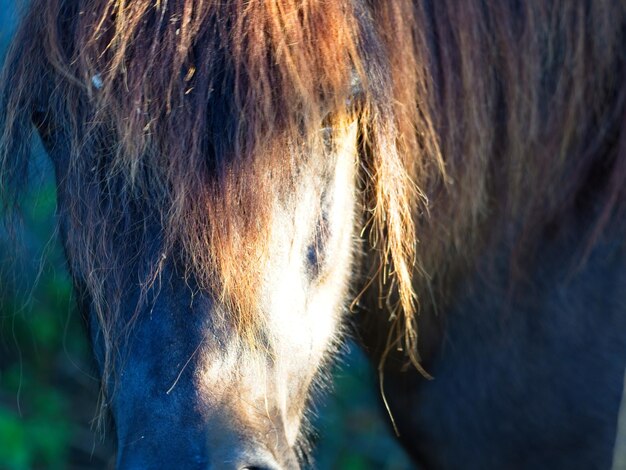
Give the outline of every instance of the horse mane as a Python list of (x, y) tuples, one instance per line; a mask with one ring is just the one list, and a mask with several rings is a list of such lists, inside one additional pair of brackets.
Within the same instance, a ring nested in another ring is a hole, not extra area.
[[(66, 193), (58, 196), (74, 202), (64, 209), (76, 229), (68, 231), (66, 243), (72, 248), (71, 269), (85, 280), (99, 317), (107, 351), (114, 349), (119, 296), (127, 253), (146, 253), (139, 284), (146, 290), (158, 276), (166, 256), (182, 260), (201, 289), (214, 293), (226, 304), (242, 337), (252, 344), (262, 328), (254, 301), (267, 249), (266, 236), (272, 198), (286, 197), (296, 181), (299, 169), (311, 163), (322, 144), (319, 131), (322, 122), (339, 125), (358, 118), (361, 136), (363, 215), (372, 251), (379, 260), (375, 273), (394, 318), (392, 340), (417, 364), (417, 299), (423, 309), (484, 251), (494, 229), (532, 237), (572, 207), (591, 183), (601, 178), (597, 234), (623, 204), (626, 163), (624, 60), (624, 7), (610, 0), (571, 2), (396, 1), (242, 0), (33, 0), (6, 62), (1, 99), (0, 177), (3, 201), (14, 202), (26, 176), (33, 115), (41, 133), (64, 148)], [(159, 247), (141, 245), (150, 227), (159, 227)], [(357, 107), (346, 105), (358, 81), (360, 90)], [(138, 239), (139, 246), (120, 249), (125, 239)], [(68, 143), (53, 140), (60, 131), (69, 136)], [(148, 214), (140, 221), (132, 214)]]

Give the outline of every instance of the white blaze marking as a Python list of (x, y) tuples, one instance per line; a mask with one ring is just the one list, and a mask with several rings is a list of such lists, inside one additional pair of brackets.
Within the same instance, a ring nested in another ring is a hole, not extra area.
[[(319, 211), (319, 188), (312, 182), (302, 191), (302, 198), (298, 200), (292, 230), (284, 226), (290, 214), (277, 214), (272, 236), (272, 257), (268, 271), (271, 275), (264, 287), (265, 295), (268, 300), (268, 322), (275, 339), (278, 374), (287, 382), (291, 375), (300, 373), (304, 364), (309, 364), (312, 373), (319, 367), (330, 343), (337, 333), (351, 271), (354, 223), (357, 125), (353, 124), (346, 128), (337, 130), (334, 137), (336, 156), (334, 179), (329, 189), (330, 203), (327, 214), (330, 236), (325, 247), (325, 257), (328, 261), (319, 280), (309, 282), (306, 271), (305, 250), (318, 221)], [(296, 440), (300, 422), (287, 423), (287, 433), (290, 443)], [(280, 397), (278, 401), (287, 406), (288, 397)], [(280, 387), (280, 392), (286, 392), (288, 387)]]
[(270, 236), (269, 256), (261, 289), (262, 297), (258, 300), (263, 309), (275, 356), (270, 368), (265, 356), (238, 350), (237, 343), (228, 344), (225, 351), (208, 348), (199, 352), (205, 356), (197, 378), (209, 406), (216, 404), (236, 385), (238, 396), (229, 399), (239, 400), (251, 405), (243, 408), (259, 411), (258, 404), (265, 402), (267, 417), (271, 414), (270, 405), (282, 415), (288, 444), (293, 445), (298, 436), (302, 417), (297, 407), (305, 404), (294, 402), (288, 393), (305, 393), (333, 340), (339, 332), (339, 322), (345, 305), (353, 258), (354, 214), (356, 203), (357, 125), (354, 123), (335, 130), (332, 139), (335, 164), (331, 181), (327, 181), (327, 219), (329, 235), (324, 247), (324, 261), (319, 278), (311, 281), (305, 253), (319, 223), (322, 185), (315, 171), (303, 179), (292, 200), (285, 203), (276, 202)]

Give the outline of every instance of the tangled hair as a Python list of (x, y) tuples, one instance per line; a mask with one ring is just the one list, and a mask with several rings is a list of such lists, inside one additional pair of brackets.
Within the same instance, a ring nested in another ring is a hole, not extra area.
[[(58, 209), (67, 215), (66, 239), (72, 272), (85, 283), (100, 323), (109, 366), (115, 344), (122, 285), (139, 282), (144, 296), (168, 257), (177, 260), (200, 287), (224, 301), (242, 338), (253, 345), (261, 328), (256, 300), (266, 252), (271, 202), (290, 193), (301, 169), (322, 156), (320, 126), (359, 119), (363, 220), (378, 267), (374, 271), (394, 318), (390, 345), (403, 348), (417, 366), (417, 298), (423, 309), (448, 293), (455, 280), (485, 249), (495, 233), (509, 234), (522, 247), (575, 206), (592, 186), (599, 209), (593, 239), (623, 205), (626, 176), (626, 89), (624, 77), (625, 6), (612, 0), (500, 2), (469, 1), (285, 0), (33, 0), (7, 60), (1, 102), (0, 178), (3, 201), (14, 202), (27, 172), (29, 135), (33, 118), (48, 145), (60, 147), (66, 160), (56, 173), (64, 182)], [(131, 261), (140, 265), (139, 279), (126, 268)], [(357, 105), (347, 105), (357, 85)], [(158, 233), (159, 246), (149, 245), (153, 233)]]

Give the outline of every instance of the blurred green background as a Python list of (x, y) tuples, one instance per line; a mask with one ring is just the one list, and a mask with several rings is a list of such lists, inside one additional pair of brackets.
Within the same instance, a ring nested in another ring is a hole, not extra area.
[[(15, 470), (38, 468), (52, 469), (111, 468), (114, 449), (109, 435), (96, 433), (91, 423), (95, 413), (98, 385), (80, 315), (75, 311), (72, 288), (55, 228), (55, 188), (50, 165), (42, 150), (38, 147), (28, 193), (21, 203), (21, 220), (15, 238), (9, 236), (4, 228), (0, 228), (0, 469)], [(377, 386), (373, 373), (359, 349), (349, 343), (347, 359), (335, 371), (335, 391), (319, 405), (314, 422), (317, 432), (315, 460), (317, 469), (410, 469), (409, 462), (390, 434), (376, 400)], [(15, 0), (0, 0), (0, 61), (14, 28), (17, 16)]]

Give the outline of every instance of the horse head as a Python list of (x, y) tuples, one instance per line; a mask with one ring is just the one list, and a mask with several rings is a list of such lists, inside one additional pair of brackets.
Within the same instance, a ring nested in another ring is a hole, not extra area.
[[(102, 380), (103, 407), (113, 417), (118, 443), (119, 468), (296, 468), (306, 452), (307, 412), (313, 392), (323, 388), (325, 366), (339, 345), (358, 255), (364, 242), (376, 248), (383, 262), (378, 272), (398, 271), (400, 300), (411, 310), (410, 264), (416, 191), (399, 154), (388, 80), (389, 63), (368, 11), (352, 1), (323, 6), (317, 2), (220, 2), (189, 0), (178, 2), (123, 2), (104, 0), (88, 4), (72, 1), (34, 3), (14, 44), (24, 44), (27, 36), (50, 46), (38, 51), (30, 47), (13, 47), (3, 104), (8, 111), (3, 127), (16, 134), (3, 139), (17, 148), (4, 152), (4, 180), (16, 180), (27, 159), (16, 158), (32, 118), (55, 168), (58, 193), (58, 219), (67, 259), (87, 322)], [(370, 241), (358, 242), (366, 225)], [(33, 93), (14, 92), (29, 87)]]

